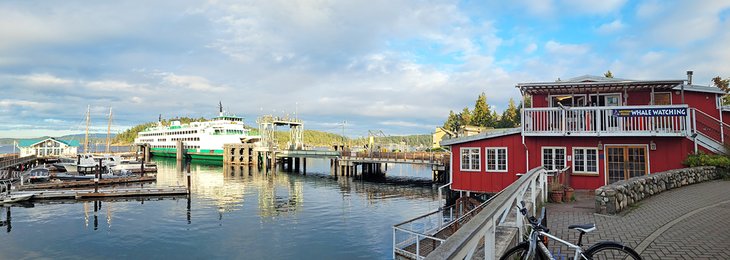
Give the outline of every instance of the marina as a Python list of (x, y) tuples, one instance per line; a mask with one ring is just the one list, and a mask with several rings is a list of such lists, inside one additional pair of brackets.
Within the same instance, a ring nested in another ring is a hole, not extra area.
[[(0, 208), (11, 212), (11, 225), (0, 237), (0, 258), (24, 258), (38, 256), (59, 259), (83, 257), (102, 258), (116, 257), (135, 258), (236, 258), (271, 259), (312, 258), (337, 259), (382, 259), (391, 257), (391, 224), (432, 211), (439, 207), (433, 185), (396, 184), (401, 180), (421, 180), (426, 184), (430, 178), (430, 168), (418, 166), (390, 165), (388, 182), (382, 183), (337, 176), (329, 172), (329, 161), (320, 159), (309, 159), (307, 175), (281, 170), (267, 171), (250, 167), (213, 165), (193, 162), (191, 168), (192, 187), (189, 201), (184, 197), (158, 197), (105, 200), (95, 214), (93, 210), (96, 201), (42, 200)], [(187, 176), (185, 168), (178, 167), (174, 159), (152, 158), (158, 164), (157, 183), (144, 185), (149, 188), (185, 185)], [(125, 250), (133, 245), (138, 250)], [(47, 235), (38, 236), (41, 231)], [(70, 236), (76, 239), (62, 239)], [(3, 221), (6, 215), (0, 214)]]

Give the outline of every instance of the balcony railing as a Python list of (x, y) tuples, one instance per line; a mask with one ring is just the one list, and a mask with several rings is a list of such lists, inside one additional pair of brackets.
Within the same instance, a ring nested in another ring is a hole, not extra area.
[(687, 105), (668, 105), (666, 106), (626, 106), (592, 107), (554, 108), (535, 108), (523, 109), (522, 120), (523, 132), (524, 136), (685, 136), (691, 134), (690, 110)]

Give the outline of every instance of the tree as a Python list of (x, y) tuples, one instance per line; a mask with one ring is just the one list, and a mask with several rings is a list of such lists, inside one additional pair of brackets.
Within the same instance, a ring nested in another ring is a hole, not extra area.
[(609, 78), (614, 78), (614, 77), (611, 71), (609, 69), (605, 74), (604, 72), (604, 77)]
[[(730, 92), (730, 78), (726, 79), (723, 79), (719, 76), (712, 78), (713, 84), (722, 90), (726, 93)], [(722, 99), (722, 101), (723, 105), (727, 105), (730, 104), (730, 97), (729, 95), (725, 95)]]
[(459, 126), (459, 122), (460, 120), (459, 115), (455, 114), (452, 109), (449, 113), (449, 115), (447, 119), (444, 123), (443, 128), (453, 132), (457, 131)]
[(514, 101), (511, 97), (508, 102), (508, 106), (503, 113), (499, 121), (498, 127), (501, 128), (510, 128), (518, 126), (520, 122), (520, 119), (518, 115), (519, 114), (519, 110)]
[(473, 111), (471, 124), (479, 126), (488, 127), (495, 125), (495, 118), (488, 105), (486, 99), (486, 95), (483, 91), (478, 97), (475, 104), (474, 111)]
[(459, 126), (463, 126), (472, 124), (472, 114), (469, 109), (468, 107), (465, 107), (459, 115)]

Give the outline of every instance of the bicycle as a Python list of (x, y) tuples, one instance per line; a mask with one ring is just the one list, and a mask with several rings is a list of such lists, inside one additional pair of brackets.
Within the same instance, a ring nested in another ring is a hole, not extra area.
[(582, 241), (583, 235), (596, 230), (595, 224), (571, 225), (567, 228), (579, 231), (580, 233), (577, 245), (566, 241), (550, 234), (548, 229), (543, 222), (545, 215), (545, 208), (542, 209), (540, 218), (538, 220), (533, 216), (528, 216), (524, 201), (521, 202), (522, 207), (516, 206), (522, 215), (527, 218), (532, 228), (529, 235), (529, 239), (520, 243), (516, 246), (509, 249), (503, 254), (500, 260), (515, 259), (556, 259), (547, 248), (547, 243), (548, 239), (552, 240), (565, 245), (575, 250), (573, 258), (575, 260), (585, 259), (589, 260), (596, 259), (630, 259), (641, 260), (642, 258), (631, 248), (614, 241), (604, 241), (595, 244), (584, 251)]

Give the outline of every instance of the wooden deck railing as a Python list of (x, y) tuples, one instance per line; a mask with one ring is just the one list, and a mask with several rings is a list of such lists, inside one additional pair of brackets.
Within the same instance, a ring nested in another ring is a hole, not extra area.
[(670, 105), (666, 106), (622, 106), (600, 107), (544, 108), (528, 108), (523, 110), (522, 124), (524, 136), (561, 136), (565, 135), (582, 136), (683, 136), (691, 134), (690, 108), (686, 105)]

